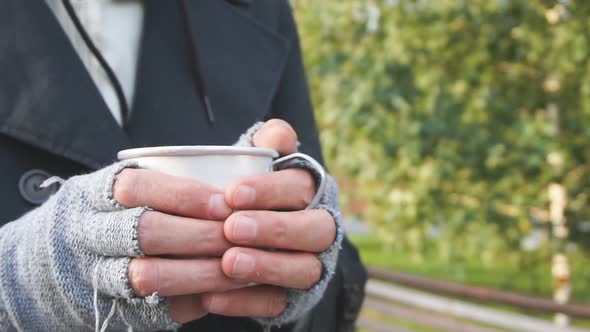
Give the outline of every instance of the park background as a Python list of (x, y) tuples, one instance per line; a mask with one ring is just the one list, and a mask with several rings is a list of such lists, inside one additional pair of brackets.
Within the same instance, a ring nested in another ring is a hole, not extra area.
[[(357, 219), (370, 227), (369, 233), (351, 235), (367, 265), (438, 279), (511, 291), (551, 299), (557, 288), (571, 286), (571, 302), (590, 306), (590, 93), (590, 1), (494, 0), (292, 0), (326, 162), (341, 187), (341, 202), (347, 219)], [(589, 327), (588, 322), (574, 320), (574, 324)]]

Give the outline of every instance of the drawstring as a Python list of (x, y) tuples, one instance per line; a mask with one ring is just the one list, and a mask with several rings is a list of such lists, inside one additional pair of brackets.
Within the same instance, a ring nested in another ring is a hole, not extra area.
[[(197, 50), (190, 25), (190, 19), (186, 7), (186, 2), (182, 0), (177, 0), (177, 4), (180, 12), (183, 23), (183, 27), (188, 46), (194, 82), (196, 87), (196, 91), (200, 98), (207, 116), (209, 124), (213, 125), (215, 121), (213, 109), (210, 102), (210, 99), (206, 91), (204, 80), (202, 76), (201, 68)], [(70, 0), (62, 0), (64, 6), (76, 29), (91, 52), (106, 72), (108, 78), (114, 89), (118, 99), (122, 117), (122, 127), (126, 128), (129, 113), (129, 109), (121, 85), (114, 72), (92, 41), (88, 34), (81, 23), (72, 6)]]
[(190, 18), (188, 13), (186, 0), (177, 0), (178, 8), (182, 18), (182, 21), (190, 57), (191, 57), (191, 65), (197, 91), (198, 95), (200, 96), (210, 125), (214, 124), (214, 113), (207, 93), (202, 75), (198, 52), (194, 41), (194, 37), (192, 33)]
[(103, 68), (114, 89), (118, 99), (122, 118), (122, 127), (125, 128), (126, 126), (129, 112), (128, 107), (122, 87), (114, 72), (93, 42), (81, 23), (70, 1), (71, 0), (62, 0), (64, 6), (76, 29), (82, 38), (88, 48)]

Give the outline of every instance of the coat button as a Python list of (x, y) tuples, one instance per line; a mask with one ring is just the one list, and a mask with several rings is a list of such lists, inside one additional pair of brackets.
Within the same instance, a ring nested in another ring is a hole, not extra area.
[(46, 188), (41, 188), (40, 185), (51, 176), (49, 174), (41, 170), (30, 170), (23, 174), (20, 179), (18, 184), (20, 195), (28, 202), (35, 205), (40, 205), (45, 202), (48, 198), (58, 190), (58, 185), (54, 184)]

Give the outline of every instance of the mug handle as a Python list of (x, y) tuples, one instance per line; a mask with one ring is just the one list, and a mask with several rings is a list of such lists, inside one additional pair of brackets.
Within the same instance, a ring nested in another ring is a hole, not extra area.
[(312, 209), (316, 207), (325, 191), (327, 179), (326, 172), (322, 165), (310, 156), (299, 152), (297, 153), (293, 153), (277, 159), (272, 164), (273, 171), (290, 168), (294, 168), (284, 164), (294, 161), (300, 161), (304, 163), (305, 167), (299, 167), (307, 170), (312, 173), (312, 175), (316, 181), (316, 194), (305, 209), (305, 210)]

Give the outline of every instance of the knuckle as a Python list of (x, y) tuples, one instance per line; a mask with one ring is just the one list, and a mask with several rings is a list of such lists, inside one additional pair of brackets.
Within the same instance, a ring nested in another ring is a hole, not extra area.
[[(196, 204), (199, 200), (195, 197), (193, 188), (186, 185), (182, 185), (178, 189), (174, 191), (174, 197), (175, 203), (179, 209), (179, 210), (183, 210), (188, 209)], [(205, 208), (208, 206), (203, 206), (199, 208)]]
[(272, 231), (271, 240), (272, 238), (273, 243), (283, 244), (287, 243), (290, 234), (289, 229), (289, 223), (285, 220), (278, 218), (272, 220), (272, 225), (270, 228)]
[(274, 265), (272, 266), (268, 266), (261, 272), (263, 273), (257, 273), (257, 274), (262, 280), (260, 281), (265, 281), (270, 284), (283, 284), (285, 280), (285, 278), (283, 275), (283, 269), (278, 265)]
[(129, 265), (128, 277), (130, 286), (138, 296), (146, 296), (151, 294), (154, 289), (154, 285), (152, 280), (149, 275), (151, 268), (149, 262), (143, 259), (132, 259)]
[(112, 190), (114, 199), (121, 204), (125, 206), (132, 206), (136, 199), (136, 191), (137, 185), (139, 181), (139, 175), (137, 171), (133, 169), (124, 169), (115, 177), (115, 181)]

